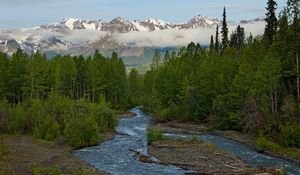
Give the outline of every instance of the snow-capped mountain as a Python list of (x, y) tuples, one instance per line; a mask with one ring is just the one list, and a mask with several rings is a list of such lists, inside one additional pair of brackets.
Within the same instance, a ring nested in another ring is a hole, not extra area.
[[(173, 46), (181, 46), (193, 41), (196, 42), (208, 42), (211, 34), (214, 34), (216, 25), (221, 24), (221, 20), (199, 15), (184, 23), (178, 24), (174, 24), (151, 18), (143, 20), (136, 20), (130, 21), (121, 17), (118, 17), (109, 22), (102, 20), (89, 20), (70, 18), (66, 18), (57, 23), (43, 25), (30, 29), (8, 30), (0, 30), (0, 51), (11, 53), (18, 49), (22, 49), (26, 52), (30, 53), (37, 50), (44, 51), (63, 51), (69, 54), (73, 54), (85, 52), (91, 52), (96, 49), (106, 48), (135, 47), (150, 47)], [(262, 23), (262, 19), (257, 19), (253, 20), (245, 20), (240, 22), (239, 24), (250, 25), (255, 25)], [(229, 26), (235, 27), (238, 24), (229, 23)], [(252, 34), (256, 32), (251, 31)]]
[(222, 21), (216, 18), (211, 18), (198, 15), (193, 18), (187, 22), (180, 24), (176, 24), (168, 23), (158, 19), (149, 18), (145, 20), (138, 20), (130, 21), (125, 19), (121, 17), (118, 17), (109, 22), (105, 22), (104, 20), (87, 20), (71, 18), (65, 18), (59, 23), (52, 24), (48, 25), (43, 25), (39, 27), (36, 27), (36, 29), (50, 29), (53, 31), (57, 31), (65, 29), (74, 30), (96, 30), (101, 31), (112, 32), (127, 33), (133, 31), (146, 31), (146, 32), (162, 30), (171, 29), (187, 29), (201, 27), (214, 27)]

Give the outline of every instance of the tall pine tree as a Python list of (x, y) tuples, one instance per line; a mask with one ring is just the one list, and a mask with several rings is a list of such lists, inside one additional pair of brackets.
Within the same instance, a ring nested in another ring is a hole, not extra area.
[(210, 46), (210, 51), (211, 53), (214, 49), (214, 40), (213, 35), (211, 35)]
[(228, 33), (229, 33), (228, 30), (226, 15), (226, 8), (224, 7), (223, 15), (222, 28), (222, 32), (221, 30), (222, 36), (222, 48), (223, 50), (227, 48), (229, 44)]
[(276, 14), (277, 3), (273, 0), (268, 0), (266, 9), (267, 11), (266, 16), (266, 20), (265, 18), (266, 24), (265, 31), (264, 35), (268, 45), (271, 45), (273, 42), (277, 31), (278, 23), (277, 19)]
[(215, 43), (215, 49), (218, 54), (220, 46), (219, 39), (219, 27), (217, 24), (216, 30)]

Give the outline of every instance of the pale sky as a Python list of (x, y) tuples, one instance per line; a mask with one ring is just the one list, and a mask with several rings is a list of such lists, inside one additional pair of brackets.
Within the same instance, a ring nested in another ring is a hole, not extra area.
[[(69, 17), (87, 19), (102, 19), (106, 21), (109, 21), (116, 17), (120, 16), (130, 20), (138, 19), (155, 18), (174, 23), (182, 23), (187, 21), (197, 15), (205, 15), (203, 16), (222, 18), (222, 14), (223, 6), (226, 6), (227, 10), (228, 20), (235, 21), (239, 21), (245, 19), (253, 19), (259, 17), (264, 17), (266, 4), (267, 0), (0, 0), (0, 29), (17, 28), (29, 28), (43, 24), (53, 23), (58, 22), (65, 18)], [(278, 7), (277, 12), (281, 11), (287, 0), (277, 0)]]

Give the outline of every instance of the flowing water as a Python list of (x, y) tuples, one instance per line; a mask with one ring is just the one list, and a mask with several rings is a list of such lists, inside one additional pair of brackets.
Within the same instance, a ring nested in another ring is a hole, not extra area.
[[(151, 175), (164, 174), (162, 175), (175, 174), (183, 174), (187, 172), (180, 168), (173, 166), (168, 166), (151, 163), (142, 163), (134, 157), (134, 153), (129, 150), (135, 150), (143, 154), (147, 155), (147, 128), (150, 122), (149, 117), (138, 108), (134, 108), (130, 111), (138, 115), (132, 118), (120, 118), (117, 130), (118, 133), (114, 139), (105, 142), (98, 146), (86, 148), (74, 152), (74, 155), (99, 169), (115, 175), (133, 175), (135, 174), (140, 175), (144, 174)], [(283, 159), (258, 153), (253, 148), (241, 143), (223, 137), (212, 135), (199, 135), (197, 139), (213, 143), (218, 147), (232, 153), (249, 164), (255, 166), (280, 167), (284, 167), (289, 175), (300, 175), (300, 165)], [(168, 137), (176, 139), (180, 138), (185, 139), (189, 138), (189, 135), (171, 134), (164, 134)]]
[(149, 175), (166, 174), (164, 175), (173, 174), (184, 174), (185, 171), (180, 168), (173, 166), (166, 166), (158, 164), (150, 163), (143, 163), (139, 161), (134, 157), (134, 153), (129, 150), (134, 150), (138, 151), (143, 154), (147, 154), (147, 128), (150, 122), (149, 117), (145, 114), (138, 108), (135, 108), (130, 111), (138, 115), (132, 118), (121, 118), (118, 125), (117, 130), (117, 134), (115, 138), (104, 143), (98, 146), (87, 148), (82, 149), (74, 152), (74, 155), (92, 165), (98, 169), (102, 170), (115, 175), (141, 175), (145, 174)]

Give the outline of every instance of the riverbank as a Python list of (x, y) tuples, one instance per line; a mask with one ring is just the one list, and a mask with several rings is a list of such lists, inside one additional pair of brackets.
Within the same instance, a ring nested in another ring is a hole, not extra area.
[[(9, 150), (9, 154), (8, 154), (0, 161), (0, 165), (2, 174), (21, 175), (32, 175), (34, 171), (38, 174), (42, 172), (47, 172), (51, 171), (60, 172), (67, 174), (77, 175), (87, 173), (93, 175), (105, 175), (106, 173), (100, 171), (89, 165), (83, 161), (78, 159), (71, 155), (73, 148), (67, 144), (67, 142), (63, 139), (59, 139), (54, 142), (48, 142), (37, 140), (28, 135), (19, 136), (5, 135), (1, 135), (3, 145), (6, 145)], [(114, 134), (112, 133), (104, 133), (103, 136), (103, 141), (107, 140), (112, 138)]]
[[(7, 151), (8, 154), (0, 158), (0, 175), (30, 175), (34, 172), (38, 174), (43, 174), (40, 172), (48, 172), (50, 171), (61, 172), (65, 174), (78, 175), (86, 174), (93, 175), (106, 175), (107, 173), (100, 171), (92, 166), (81, 160), (76, 158), (71, 154), (74, 148), (70, 146), (64, 138), (60, 138), (53, 142), (48, 142), (34, 139), (31, 135), (21, 135), (17, 136), (13, 135), (4, 135), (0, 135), (1, 141), (0, 146), (3, 145)], [(108, 132), (104, 133), (101, 133), (101, 143), (102, 143), (115, 137), (115, 132)], [(118, 116), (121, 118), (129, 118), (136, 115), (130, 112), (126, 112), (125, 114)]]
[(153, 156), (159, 159), (162, 164), (174, 165), (186, 169), (193, 170), (199, 174), (232, 175), (257, 174), (264, 173), (270, 175), (279, 175), (282, 173), (280, 169), (268, 168), (263, 168), (253, 167), (249, 166), (235, 156), (223, 150), (217, 148), (215, 145), (208, 143), (200, 141), (185, 141), (165, 139), (160, 141), (156, 141), (149, 145), (148, 149), (148, 153)]
[[(238, 143), (247, 147), (251, 150), (255, 151), (255, 146), (256, 142), (255, 138), (249, 135), (235, 131), (213, 131), (209, 130), (205, 124), (184, 123), (172, 122), (168, 122), (160, 123), (156, 118), (152, 119), (152, 127), (154, 130), (158, 130), (169, 135), (169, 133), (172, 139), (172, 135), (176, 136), (184, 135), (190, 137), (183, 140), (190, 140), (194, 136), (208, 135), (213, 135), (228, 139)], [(160, 142), (154, 142), (154, 144), (159, 144), (155, 146), (149, 145), (149, 151), (151, 156), (155, 156), (162, 160), (165, 164), (184, 164), (181, 157), (187, 157), (192, 158), (193, 153), (190, 153), (192, 146), (190, 142), (181, 141), (188, 146), (186, 150), (179, 149), (177, 153), (176, 148), (175, 150), (177, 142), (174, 146), (174, 142), (166, 143), (160, 146)], [(254, 170), (252, 174), (258, 172), (267, 172), (270, 174), (282, 173), (278, 169), (274, 168), (264, 168), (251, 165), (250, 169)], [(265, 154), (268, 158), (268, 156), (275, 157), (295, 163), (299, 165), (298, 160), (291, 159), (291, 158), (285, 155), (280, 155), (272, 153), (266, 152)], [(170, 146), (167, 147), (174, 149), (168, 153), (172, 154), (164, 157), (164, 154), (160, 155), (160, 151), (164, 150), (165, 144)], [(197, 156), (193, 159), (186, 161), (188, 166), (190, 162), (197, 162), (199, 158)], [(250, 166), (246, 166), (241, 174), (245, 173), (247, 174)], [(213, 156), (208, 160), (214, 162), (219, 160)], [(218, 171), (223, 169), (217, 166), (217, 167), (211, 169)], [(177, 160), (175, 155), (183, 153)], [(209, 152), (209, 149), (203, 147), (201, 148)], [(275, 167), (281, 167), (277, 162)], [(274, 166), (269, 164), (268, 167), (273, 167)], [(168, 139), (164, 142), (169, 142)], [(200, 158), (201, 160), (201, 150)], [(220, 161), (221, 163), (225, 161)], [(190, 165), (193, 166), (193, 164)]]
[[(183, 123), (175, 122), (168, 122), (160, 123), (157, 117), (152, 117), (152, 127), (156, 129), (160, 130), (165, 133), (186, 134), (194, 134), (196, 135), (211, 134), (227, 138), (241, 143), (249, 146), (255, 149), (257, 145), (256, 140), (254, 137), (248, 134), (242, 133), (237, 131), (229, 130), (225, 131), (215, 130), (213, 131), (209, 129), (206, 124)], [(293, 162), (300, 164), (300, 149), (294, 148), (285, 148), (281, 147), (278, 145), (279, 148), (274, 150), (264, 150), (265, 153), (270, 155), (273, 156), (277, 157)]]

